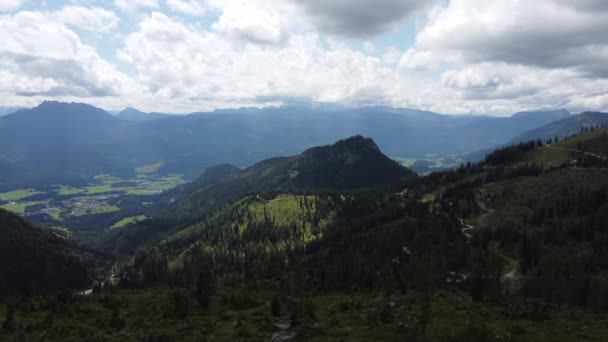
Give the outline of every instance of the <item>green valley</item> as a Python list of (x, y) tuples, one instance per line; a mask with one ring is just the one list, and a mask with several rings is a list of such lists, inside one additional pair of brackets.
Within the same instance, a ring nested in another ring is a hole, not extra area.
[[(108, 175), (98, 175), (87, 186), (69, 186), (57, 185), (42, 187), (38, 189), (26, 189), (0, 193), (0, 208), (25, 216), (34, 221), (51, 226), (67, 226), (71, 230), (77, 230), (86, 229), (80, 221), (73, 219), (85, 216), (92, 216), (115, 213), (118, 221), (122, 220), (121, 212), (127, 204), (129, 208), (124, 214), (128, 215), (134, 210), (140, 214), (144, 212), (145, 203), (163, 192), (184, 184), (186, 182), (178, 175), (161, 176), (147, 173), (139, 174), (134, 178), (124, 178)], [(111, 224), (104, 228), (111, 228)], [(127, 223), (132, 223), (138, 220), (134, 220)]]

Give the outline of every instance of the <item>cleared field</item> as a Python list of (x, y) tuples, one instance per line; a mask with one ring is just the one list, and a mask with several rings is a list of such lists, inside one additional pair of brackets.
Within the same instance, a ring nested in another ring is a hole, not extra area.
[(47, 201), (33, 201), (31, 202), (27, 202), (11, 203), (0, 206), (0, 208), (4, 209), (11, 212), (21, 215), (25, 213), (25, 209), (30, 206), (40, 204), (44, 204), (49, 202)]
[(111, 227), (109, 228), (114, 229), (121, 228), (126, 226), (146, 219), (146, 217), (142, 215), (138, 216), (128, 217), (117, 222)]
[(9, 191), (11, 192), (0, 193), (0, 200), (7, 201), (14, 201), (29, 197), (38, 194), (42, 193), (37, 191), (33, 189), (18, 189), (20, 190)]
[[(552, 148), (545, 146), (536, 149), (528, 152), (523, 155), (523, 161), (532, 163), (548, 165), (550, 164), (557, 165), (562, 164), (568, 161), (570, 156), (572, 152), (565, 150), (561, 150)], [(559, 145), (555, 145), (556, 147)]]
[(57, 191), (59, 195), (75, 195), (85, 193), (87, 190), (80, 188), (75, 188), (67, 186), (61, 186)]
[(92, 215), (108, 213), (120, 211), (120, 210), (121, 209), (116, 206), (110, 205), (106, 206), (103, 206), (91, 209), (82, 209), (77, 211), (75, 215), (76, 216), (88, 215)]

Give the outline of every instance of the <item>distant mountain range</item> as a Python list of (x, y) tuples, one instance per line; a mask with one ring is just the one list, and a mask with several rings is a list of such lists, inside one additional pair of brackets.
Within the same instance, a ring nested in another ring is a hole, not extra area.
[(160, 119), (173, 117), (173, 115), (157, 113), (146, 113), (133, 108), (128, 108), (116, 114), (116, 118), (117, 117), (124, 120), (137, 121), (148, 121)]
[(229, 163), (242, 168), (271, 157), (295, 155), (313, 146), (325, 145), (349, 136), (360, 135), (371, 137), (386, 154), (392, 157), (410, 157), (431, 154), (464, 153), (502, 145), (531, 130), (570, 116), (566, 110), (520, 113), (508, 118), (477, 116), (451, 116), (415, 110), (380, 107), (349, 109), (330, 107), (275, 107), (260, 109), (250, 108), (183, 115), (148, 114), (130, 108), (115, 116), (87, 104), (46, 102), (35, 108), (17, 111), (0, 119), (0, 188), (84, 182), (92, 176), (102, 173), (132, 176), (136, 167), (163, 162), (162, 173), (181, 173), (193, 179), (209, 166)]
[(512, 142), (515, 143), (539, 139), (545, 140), (557, 137), (561, 138), (580, 133), (581, 127), (590, 128), (594, 128), (598, 126), (602, 127), (608, 125), (608, 114), (597, 112), (585, 112), (580, 114), (556, 121), (525, 133), (515, 138)]
[(6, 115), (13, 113), (21, 109), (24, 109), (21, 107), (0, 107), (0, 117)]

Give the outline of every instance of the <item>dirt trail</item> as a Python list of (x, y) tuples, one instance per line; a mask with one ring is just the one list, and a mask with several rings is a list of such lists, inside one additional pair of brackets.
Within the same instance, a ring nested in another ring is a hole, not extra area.
[[(496, 250), (494, 252), (508, 263), (508, 268), (505, 272), (501, 277), (501, 283), (514, 283), (519, 277), (519, 263), (515, 260), (503, 254)], [(469, 243), (472, 237), (470, 231), (478, 228), (467, 223), (462, 219), (459, 218), (462, 227), (461, 231)], [(480, 208), (486, 212), (479, 218), (479, 222), (483, 222), (484, 218), (485, 218), (495, 212), (496, 209), (488, 208), (483, 201), (478, 200), (477, 203)]]
[(604, 160), (604, 161), (608, 160), (608, 157), (589, 152), (581, 151), (582, 150), (564, 148), (556, 147), (550, 144), (544, 146), (551, 149), (573, 152), (581, 153), (587, 155)]

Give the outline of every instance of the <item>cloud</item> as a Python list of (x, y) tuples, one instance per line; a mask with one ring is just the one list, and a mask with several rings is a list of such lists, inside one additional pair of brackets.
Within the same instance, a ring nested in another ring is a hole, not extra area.
[(0, 11), (10, 11), (17, 10), (22, 5), (23, 1), (23, 0), (0, 0)]
[(42, 95), (51, 96), (96, 97), (115, 96), (121, 93), (128, 93), (129, 80), (112, 65), (97, 55), (95, 49), (81, 42), (78, 35), (57, 20), (56, 12), (20, 12), (11, 16), (0, 16), (0, 35), (3, 39), (3, 44), (0, 44), (0, 67), (3, 71), (2, 79), (8, 83), (2, 82), (0, 93), (4, 96), (33, 96)]
[[(114, 5), (128, 18), (122, 22), (116, 14), (94, 0), (72, 0), (70, 5), (58, 10), (25, 11), (0, 16), (0, 96), (6, 104), (29, 105), (50, 97), (68, 101), (73, 99), (115, 109), (129, 104), (151, 111), (185, 112), (230, 107), (276, 105), (295, 101), (336, 102), (353, 105), (382, 105), (417, 108), (446, 113), (485, 113), (504, 114), (525, 110), (564, 107), (572, 111), (608, 109), (608, 41), (607, 30), (608, 2), (596, 0), (569, 1), (565, 0), (437, 0), (427, 9), (427, 1), (367, 0), (304, 1), (288, 0), (113, 0)], [(386, 46), (385, 40), (373, 37), (397, 26), (412, 13), (417, 21), (415, 44), (404, 50)], [(127, 74), (103, 57), (116, 56)]]
[(115, 13), (108, 10), (96, 7), (91, 8), (72, 6), (67, 6), (53, 14), (63, 23), (73, 25), (85, 30), (94, 31), (107, 32), (116, 29), (120, 20)]
[(212, 24), (214, 29), (232, 36), (240, 40), (260, 44), (280, 44), (287, 36), (287, 30), (281, 20), (280, 14), (270, 8), (252, 3), (246, 3), (230, 2), (222, 5), (222, 13), (216, 23)]
[(372, 1), (366, 0), (309, 0), (305, 1), (295, 0), (288, 0), (303, 8), (315, 26), (323, 32), (349, 37), (370, 37), (384, 32), (394, 27), (409, 15), (427, 6), (434, 1), (416, 0), (376, 0)]
[(187, 15), (194, 16), (202, 16), (206, 10), (205, 6), (201, 0), (166, 0), (166, 4), (172, 11), (176, 12), (180, 12)]
[(331, 102), (387, 102), (395, 88), (396, 76), (394, 70), (384, 65), (381, 58), (372, 57), (345, 47), (326, 50), (318, 35), (312, 33), (294, 35), (279, 48), (269, 48), (255, 44), (238, 44), (225, 38), (221, 33), (203, 30), (195, 26), (189, 26), (174, 20), (161, 13), (154, 13), (141, 23), (138, 31), (126, 37), (125, 47), (120, 53), (121, 59), (137, 68), (139, 81), (147, 86), (149, 91), (157, 97), (167, 99), (178, 99), (183, 103), (196, 103), (218, 106), (237, 106), (257, 103), (260, 98), (309, 98), (314, 101)]
[(137, 11), (142, 8), (155, 9), (159, 8), (159, 0), (114, 0), (115, 7), (124, 12), (130, 12), (132, 13)]
[(554, 0), (521, 1), (517, 0), (451, 0), (449, 4), (434, 11), (427, 24), (417, 35), (416, 44), (404, 56), (404, 67), (416, 68), (419, 64), (416, 57), (422, 55), (428, 60), (439, 59), (448, 62), (466, 64), (470, 63), (501, 62), (512, 64), (535, 66), (548, 69), (572, 68), (590, 77), (608, 77), (608, 64), (604, 62), (608, 56), (608, 21), (605, 16), (608, 8), (605, 1), (590, 0), (581, 2)]

